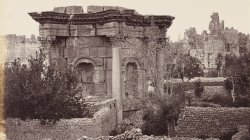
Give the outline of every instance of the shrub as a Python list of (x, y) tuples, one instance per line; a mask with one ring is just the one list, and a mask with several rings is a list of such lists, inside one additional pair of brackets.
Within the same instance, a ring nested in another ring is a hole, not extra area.
[(173, 95), (169, 96), (157, 94), (158, 95), (154, 94), (153, 95), (149, 97), (145, 97), (145, 105), (143, 109), (144, 111), (144, 115), (143, 117), (144, 123), (142, 127), (143, 134), (150, 135), (166, 135), (169, 133), (171, 138), (171, 135), (174, 135), (173, 129), (175, 126), (176, 121), (177, 121), (182, 108), (185, 102), (182, 94), (178, 94), (174, 93)]
[(218, 93), (214, 94), (211, 100), (212, 103), (221, 105), (223, 107), (227, 107), (232, 106), (232, 97), (230, 95), (224, 94), (216, 94)]
[(211, 102), (215, 104), (218, 104), (223, 107), (249, 107), (250, 105), (250, 101), (249, 97), (243, 96), (237, 96), (234, 103), (232, 101), (232, 97), (230, 95), (226, 94), (214, 94), (211, 100), (208, 101)]
[(20, 60), (16, 60), (12, 63), (11, 67), (6, 67), (5, 72), (5, 117), (9, 117), (25, 119), (40, 119), (42, 123), (49, 122), (55, 122), (62, 118), (75, 118), (88, 116), (88, 111), (84, 108), (86, 108), (86, 104), (81, 104), (85, 101), (81, 101), (80, 98), (76, 97), (77, 73), (72, 69), (67, 69), (63, 71), (59, 71), (53, 66), (48, 66), (44, 63), (45, 59), (45, 55), (41, 49), (40, 52), (35, 54), (37, 55), (28, 59), (29, 65), (27, 66), (21, 64)]
[(220, 138), (220, 140), (231, 140), (233, 135), (237, 133), (237, 132), (236, 128), (235, 130), (232, 130), (228, 132), (223, 134)]
[(206, 102), (193, 102), (191, 106), (198, 107), (215, 107), (213, 108), (222, 107), (218, 104), (217, 104)]
[(208, 71), (207, 76), (208, 77), (218, 77), (218, 72), (216, 70), (212, 69)]
[(201, 80), (200, 79), (194, 82), (194, 93), (196, 97), (200, 98), (201, 97), (203, 92), (204, 92), (204, 86), (201, 85)]

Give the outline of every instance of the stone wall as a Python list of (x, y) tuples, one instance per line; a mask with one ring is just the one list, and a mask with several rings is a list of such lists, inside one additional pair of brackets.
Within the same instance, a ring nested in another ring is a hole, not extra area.
[(176, 131), (178, 136), (191, 137), (199, 137), (203, 136), (212, 137), (217, 137), (217, 138), (229, 132), (237, 130), (237, 126), (246, 124), (249, 125), (250, 123), (250, 108), (212, 108), (192, 107), (188, 107), (183, 110), (177, 123)]
[(106, 97), (111, 98), (111, 89), (112, 89), (111, 85), (112, 79), (111, 75), (112, 71), (112, 49), (110, 45), (109, 39), (106, 37), (91, 37), (87, 36), (85, 37), (74, 37), (66, 39), (58, 37), (58, 42), (53, 47), (49, 48), (49, 54), (51, 63), (55, 65), (60, 69), (64, 69), (68, 65), (72, 65), (76, 66), (80, 70), (78, 74), (83, 76), (88, 74), (85, 69), (86, 74), (80, 74), (84, 71), (80, 67), (81, 64), (90, 64), (93, 66), (93, 70), (88, 72), (93, 76), (90, 78), (83, 78), (83, 80), (79, 80), (79, 85), (83, 90), (86, 86), (87, 91), (82, 91), (80, 94), (83, 96), (87, 96), (92, 95), (102, 97)]
[(115, 99), (110, 99), (102, 104), (103, 106), (99, 111), (95, 113), (93, 118), (80, 118), (66, 119), (62, 119), (54, 124), (48, 125), (41, 125), (39, 120), (29, 120), (23, 121), (19, 119), (8, 118), (6, 121), (6, 134), (8, 139), (14, 140), (18, 139), (19, 140), (27, 140), (42, 139), (75, 140), (80, 138), (83, 136), (95, 137), (102, 136), (108, 136), (111, 131), (115, 129), (116, 125), (116, 116)]
[(6, 55), (5, 60), (6, 64), (9, 64), (15, 60), (15, 59), (20, 58), (22, 64), (28, 64), (28, 62), (27, 58), (31, 58), (29, 57), (32, 56), (34, 57), (37, 51), (39, 51), (39, 49), (41, 46), (41, 45), (36, 38), (35, 35), (30, 35), (32, 36), (27, 38), (25, 35), (19, 36), (15, 34), (7, 34), (9, 35), (0, 36), (1, 39), (5, 42), (5, 46), (1, 46), (4, 47), (6, 47)]

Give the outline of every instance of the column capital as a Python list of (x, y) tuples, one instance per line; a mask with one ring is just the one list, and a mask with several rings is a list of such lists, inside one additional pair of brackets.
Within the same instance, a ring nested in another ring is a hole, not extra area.
[(122, 35), (116, 35), (112, 36), (109, 36), (112, 48), (113, 47), (119, 47), (123, 46), (123, 45), (125, 41), (125, 37)]
[(57, 36), (38, 36), (38, 40), (41, 44), (43, 48), (48, 48), (52, 46), (53, 44), (57, 43), (56, 40), (57, 42), (56, 37)]

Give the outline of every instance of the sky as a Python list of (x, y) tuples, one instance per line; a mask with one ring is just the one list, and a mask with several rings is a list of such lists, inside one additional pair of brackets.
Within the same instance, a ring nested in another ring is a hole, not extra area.
[(170, 15), (176, 17), (172, 25), (168, 30), (167, 34), (170, 38), (170, 40), (175, 41), (180, 39), (184, 36), (184, 31), (190, 27), (195, 27), (198, 33), (200, 33), (204, 30), (208, 30), (209, 21), (211, 20), (210, 15), (214, 12), (219, 12), (220, 20), (224, 20), (225, 24), (225, 27), (233, 27), (239, 31), (248, 34), (250, 33), (250, 0), (182, 0), (0, 0), (0, 15), (1, 19), (0, 24), (1, 34), (13, 34), (30, 36), (32, 34), (39, 35), (39, 24), (32, 19), (27, 13), (31, 12), (52, 11), (54, 7), (69, 6), (75, 5), (83, 7), (85, 13), (88, 5), (111, 6), (119, 6), (134, 9), (138, 12), (143, 15)]

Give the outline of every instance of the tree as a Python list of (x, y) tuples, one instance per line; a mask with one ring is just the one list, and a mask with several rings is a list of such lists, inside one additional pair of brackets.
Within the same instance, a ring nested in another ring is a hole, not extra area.
[(172, 96), (158, 94), (154, 94), (151, 96), (146, 96), (144, 110), (145, 113), (143, 119), (145, 122), (142, 129), (143, 129), (144, 134), (151, 135), (162, 135), (167, 134), (171, 137), (175, 137), (175, 125), (178, 119), (178, 117), (181, 111), (181, 108), (183, 108), (183, 102), (184, 98), (183, 97), (180, 93), (181, 88), (175, 86), (174, 93)]
[(241, 92), (241, 93), (238, 93), (238, 95), (245, 91), (242, 90), (245, 90), (249, 83), (249, 78), (250, 66), (249, 68), (250, 60), (250, 56), (249, 54), (245, 54), (239, 57), (238, 57), (234, 55), (226, 55), (225, 60), (225, 67), (223, 68), (225, 75), (227, 78), (227, 80), (225, 82), (225, 88), (230, 91), (232, 97), (233, 103), (235, 102), (236, 94), (237, 90)]
[[(201, 63), (197, 58), (187, 55), (181, 55), (174, 66), (169, 72), (171, 72), (173, 77), (177, 79), (181, 79), (182, 82), (180, 87), (181, 89), (181, 94), (187, 99), (189, 104), (191, 104), (191, 98), (194, 96), (186, 92), (187, 88), (188, 82), (195, 77), (198, 77), (203, 76), (203, 72)], [(171, 82), (170, 83), (171, 85)]]
[(199, 80), (194, 82), (194, 93), (196, 97), (200, 98), (201, 97), (203, 92), (204, 92), (204, 86), (201, 85), (201, 81), (199, 78)]
[(20, 59), (15, 60), (10, 67), (6, 67), (5, 72), (5, 117), (9, 117), (25, 119), (39, 119), (43, 122), (55, 122), (62, 118), (67, 118), (84, 117), (88, 115), (88, 113), (83, 102), (79, 102), (81, 98), (76, 97), (77, 93), (76, 87), (77, 83), (77, 76), (76, 72), (72, 69), (68, 69), (64, 71), (59, 71), (53, 66), (48, 66), (44, 63), (45, 61), (45, 55), (41, 49), (40, 52), (37, 52), (35, 57), (28, 58), (29, 65), (21, 65)]
[(223, 57), (221, 53), (218, 53), (218, 54), (215, 60), (216, 62), (216, 67), (217, 65), (216, 69), (218, 74), (218, 78), (220, 76), (220, 72), (222, 67)]
[(181, 57), (177, 63), (175, 68), (176, 72), (174, 73), (178, 74), (174, 76), (177, 78), (179, 78), (183, 81), (182, 82), (186, 83), (190, 81), (192, 78), (197, 77), (203, 76), (203, 72), (201, 63), (197, 58), (187, 55), (185, 55)]

